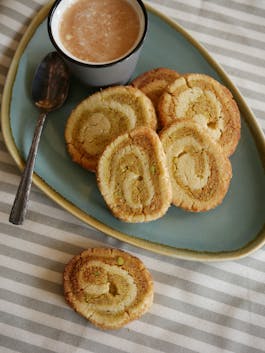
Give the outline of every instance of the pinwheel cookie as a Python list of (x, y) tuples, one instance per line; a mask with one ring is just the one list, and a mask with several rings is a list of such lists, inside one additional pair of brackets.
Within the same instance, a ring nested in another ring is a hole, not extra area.
[(208, 134), (216, 141), (220, 144), (225, 154), (229, 156), (233, 153), (238, 143), (240, 136), (240, 114), (237, 105), (228, 89), (212, 78), (206, 75), (198, 74), (188, 74), (181, 77), (167, 87), (164, 93), (161, 97), (158, 106), (159, 118), (163, 127), (175, 120), (183, 119), (192, 120), (198, 123), (207, 130)]
[(162, 94), (167, 86), (176, 80), (180, 75), (175, 71), (171, 69), (165, 68), (156, 68), (142, 74), (132, 81), (132, 85), (140, 89), (150, 98), (156, 108), (159, 99)]
[(152, 102), (141, 91), (136, 88), (128, 86), (118, 86), (105, 89), (90, 96), (79, 104), (73, 111), (67, 121), (65, 132), (65, 138), (68, 151), (71, 156), (73, 161), (79, 163), (82, 167), (95, 172), (99, 156), (107, 145), (115, 138), (119, 135), (133, 129), (138, 126), (147, 126), (151, 128), (156, 129), (157, 122), (154, 108)]
[(138, 318), (146, 312), (152, 304), (153, 300), (153, 282), (150, 273), (139, 259), (121, 250), (108, 248), (91, 248), (84, 251), (79, 255), (75, 256), (67, 265), (64, 272), (64, 292), (66, 300), (73, 309), (86, 318), (92, 323), (97, 326), (104, 329), (118, 329), (133, 320)]
[(198, 124), (191, 121), (182, 120), (173, 122), (167, 127), (162, 130), (160, 137), (166, 154), (173, 195), (173, 204), (190, 211), (206, 211), (215, 207), (221, 203), (228, 190), (232, 174), (232, 170), (229, 158), (225, 156), (220, 146)]
[(166, 164), (166, 158), (160, 141), (158, 136), (152, 129), (144, 127), (140, 127), (115, 139), (111, 144), (109, 144), (101, 156), (98, 165), (97, 177), (99, 188), (108, 206), (114, 215), (121, 220), (134, 223), (154, 220), (164, 215), (170, 206), (172, 196), (169, 176)]

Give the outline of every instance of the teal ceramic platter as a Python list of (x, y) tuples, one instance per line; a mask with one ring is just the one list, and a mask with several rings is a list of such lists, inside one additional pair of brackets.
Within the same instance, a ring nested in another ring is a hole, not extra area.
[[(44, 129), (35, 166), (34, 183), (61, 206), (88, 224), (118, 239), (155, 252), (191, 260), (201, 260), (205, 261), (235, 259), (246, 255), (262, 246), (265, 242), (264, 220), (265, 216), (265, 183), (264, 172), (265, 144), (262, 132), (256, 123), (255, 118), (236, 88), (224, 72), (201, 45), (196, 42), (185, 30), (156, 11), (147, 6), (149, 19), (148, 35), (134, 76), (156, 67), (169, 67), (181, 73), (192, 72), (204, 73), (210, 75), (224, 84), (231, 90), (240, 108), (242, 123), (242, 135), (237, 149), (231, 158), (233, 173), (232, 181), (228, 192), (222, 204), (215, 209), (204, 213), (190, 213), (172, 206), (164, 217), (156, 221), (143, 224), (128, 224), (115, 219), (108, 210), (98, 190), (94, 174), (88, 172), (72, 162), (65, 149), (64, 134), (65, 123), (69, 113), (76, 104), (91, 93), (89, 89), (73, 79), (68, 100), (62, 109), (50, 114)], [(30, 94), (33, 74), (37, 65), (48, 52), (54, 50), (48, 38), (46, 19), (52, 3), (48, 3), (37, 15), (28, 28), (13, 59), (4, 90), (1, 119), (4, 138), (7, 146), (17, 165), (22, 169), (30, 146), (38, 112), (32, 103)]]

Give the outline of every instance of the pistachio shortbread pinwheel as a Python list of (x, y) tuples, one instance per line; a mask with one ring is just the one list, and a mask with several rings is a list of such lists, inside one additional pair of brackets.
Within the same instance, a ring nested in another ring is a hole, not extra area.
[(151, 101), (142, 91), (131, 86), (116, 86), (107, 88), (93, 94), (81, 102), (72, 112), (67, 121), (65, 132), (65, 138), (68, 151), (74, 162), (78, 163), (83, 167), (91, 171), (95, 171), (98, 163), (98, 159), (105, 148), (114, 138), (139, 126), (147, 126), (156, 130), (157, 120), (155, 110)]
[(73, 309), (86, 318), (92, 323), (97, 326), (104, 329), (118, 329), (133, 320), (137, 319), (149, 309), (153, 301), (153, 283), (151, 275), (144, 265), (141, 260), (119, 249), (105, 248), (91, 248), (84, 251), (79, 255), (72, 258), (65, 268), (64, 275), (64, 292), (66, 300)]
[(182, 120), (173, 122), (167, 127), (163, 129), (160, 135), (163, 147), (165, 151), (172, 186), (173, 198), (173, 204), (189, 211), (206, 211), (215, 207), (221, 203), (228, 190), (232, 174), (232, 168), (228, 157), (225, 156), (221, 148), (206, 132), (203, 128), (193, 121)]
[(237, 105), (230, 92), (227, 88), (211, 77), (203, 74), (186, 74), (176, 80), (166, 88), (159, 101), (158, 108), (160, 124), (164, 127), (175, 120), (184, 119), (196, 122), (206, 129), (208, 134), (217, 142), (218, 142), (227, 156), (230, 156), (234, 151), (238, 143), (240, 136), (240, 114)]
[(141, 222), (145, 222), (157, 219), (164, 215), (170, 206), (172, 196), (169, 176), (166, 164), (166, 159), (161, 142), (157, 134), (151, 128), (141, 127), (118, 137), (108, 145), (99, 160), (97, 174), (99, 188), (108, 206), (114, 215), (121, 220), (132, 223)]

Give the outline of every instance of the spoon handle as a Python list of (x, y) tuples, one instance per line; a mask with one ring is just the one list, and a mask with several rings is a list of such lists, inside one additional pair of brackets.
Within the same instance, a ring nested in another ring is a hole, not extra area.
[(30, 191), (31, 187), (33, 170), (37, 153), (39, 143), (42, 130), (46, 117), (46, 113), (42, 112), (39, 117), (36, 125), (32, 142), (24, 171), (23, 172), (21, 179), (15, 198), (10, 215), (9, 220), (12, 224), (18, 225), (22, 224), (25, 218)]

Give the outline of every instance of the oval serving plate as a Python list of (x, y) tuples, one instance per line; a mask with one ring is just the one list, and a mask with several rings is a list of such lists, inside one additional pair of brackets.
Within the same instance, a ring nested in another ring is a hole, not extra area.
[[(265, 242), (264, 212), (265, 196), (265, 180), (264, 176), (265, 156), (265, 144), (263, 134), (256, 122), (255, 118), (238, 91), (225, 73), (201, 45), (196, 42), (182, 27), (148, 6), (149, 29), (139, 63), (134, 76), (155, 67), (168, 67), (181, 72), (198, 72), (210, 75), (224, 84), (231, 90), (240, 108), (242, 121), (242, 136), (238, 147), (232, 158), (233, 176), (229, 191), (223, 203), (214, 210), (199, 214), (189, 213), (172, 206), (164, 217), (156, 221), (144, 224), (129, 224), (121, 222), (113, 217), (108, 210), (97, 188), (95, 175), (86, 171), (71, 161), (65, 149), (64, 136), (64, 126), (69, 113), (76, 104), (91, 93), (88, 88), (73, 80), (68, 100), (63, 108), (51, 114), (44, 129), (40, 144), (33, 181), (42, 191), (64, 208), (83, 221), (109, 235), (126, 242), (158, 253), (191, 260), (216, 261), (240, 258), (261, 247)], [(32, 103), (30, 96), (31, 83), (35, 67), (46, 54), (54, 49), (49, 41), (46, 26), (46, 18), (52, 3), (52, 1), (37, 14), (24, 35), (13, 59), (6, 82), (3, 97), (1, 114), (3, 135), (8, 149), (18, 166), (23, 169), (25, 159), (28, 153), (38, 112)]]

